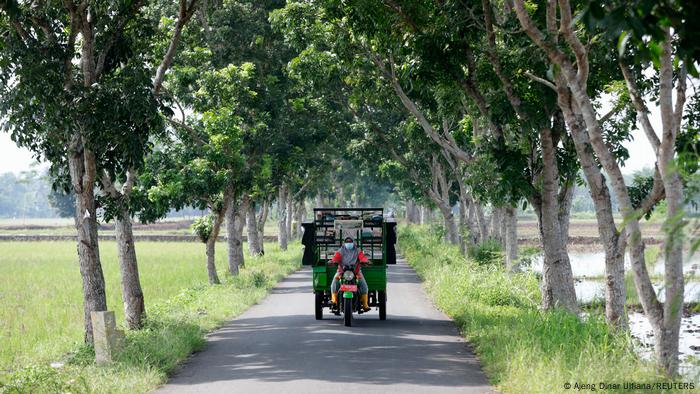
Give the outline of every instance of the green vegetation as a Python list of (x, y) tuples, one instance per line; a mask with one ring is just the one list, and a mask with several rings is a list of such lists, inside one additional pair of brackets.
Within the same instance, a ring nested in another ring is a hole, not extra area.
[[(654, 270), (661, 254), (661, 249), (659, 245), (648, 245), (645, 250), (645, 261), (647, 266), (647, 270), (652, 278), (658, 281), (662, 281), (663, 277), (654, 273)], [(641, 305), (635, 286), (633, 276), (631, 271), (626, 271), (625, 277), (626, 305)]]
[[(218, 265), (221, 269), (222, 285), (208, 286), (202, 255), (203, 245), (196, 243), (157, 243), (141, 242), (137, 246), (143, 288), (145, 293), (147, 316), (144, 329), (127, 333), (125, 350), (114, 365), (100, 368), (93, 364), (94, 356), (90, 347), (83, 345), (82, 296), (73, 242), (4, 243), (0, 264), (7, 275), (0, 277), (2, 306), (0, 310), (0, 372), (0, 392), (145, 392), (161, 384), (176, 364), (203, 345), (205, 333), (215, 328), (261, 299), (275, 282), (298, 267), (300, 257), (297, 251), (282, 252), (273, 244), (266, 244), (266, 256), (257, 258), (247, 258), (246, 267), (237, 277), (225, 276), (223, 258)], [(119, 288), (119, 269), (116, 256), (116, 244), (103, 241), (101, 249), (107, 287), (108, 305), (117, 315), (118, 324), (123, 324), (123, 310)], [(51, 368), (48, 362), (65, 362), (61, 368)]]
[(502, 263), (504, 256), (501, 244), (495, 240), (489, 239), (489, 240), (469, 248), (467, 256), (479, 265), (493, 265), (497, 266)]
[(586, 382), (655, 382), (664, 381), (657, 372), (653, 363), (642, 360), (635, 354), (630, 337), (624, 334), (611, 332), (601, 315), (594, 314), (582, 319), (560, 310), (546, 311), (539, 310), (539, 291), (536, 278), (528, 274), (507, 274), (493, 266), (480, 266), (460, 255), (458, 248), (447, 245), (424, 229), (417, 227), (403, 227), (399, 233), (399, 244), (402, 253), (425, 281), (427, 290), (438, 306), (456, 321), (464, 336), (473, 344), (483, 366), (493, 384), (506, 393), (541, 393), (545, 387), (547, 392), (565, 392), (564, 383)]

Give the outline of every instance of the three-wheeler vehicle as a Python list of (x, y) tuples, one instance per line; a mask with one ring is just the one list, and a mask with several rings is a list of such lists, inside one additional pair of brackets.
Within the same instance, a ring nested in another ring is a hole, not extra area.
[(323, 317), (323, 308), (329, 308), (334, 315), (343, 314), (345, 326), (351, 326), (353, 313), (363, 313), (357, 292), (357, 284), (350, 270), (346, 275), (341, 275), (337, 305), (330, 302), (331, 283), (338, 270), (338, 264), (331, 261), (336, 252), (341, 248), (342, 242), (348, 236), (353, 238), (357, 247), (361, 249), (367, 258), (369, 263), (362, 264), (361, 269), (368, 286), (369, 306), (378, 308), (380, 320), (386, 320), (387, 286), (387, 265), (396, 263), (396, 221), (392, 218), (385, 218), (383, 208), (314, 208), (314, 221), (303, 222), (304, 231), (302, 241), (304, 247), (303, 264), (312, 266), (313, 275), (312, 279), (315, 298), (315, 318), (320, 321)]

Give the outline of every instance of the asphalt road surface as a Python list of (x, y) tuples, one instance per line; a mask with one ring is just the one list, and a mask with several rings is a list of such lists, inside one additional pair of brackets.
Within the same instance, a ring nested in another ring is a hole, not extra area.
[(446, 393), (484, 393), (493, 392), (474, 355), (469, 349), (451, 320), (433, 306), (424, 293), (416, 273), (402, 260), (397, 265), (388, 267), (387, 321), (379, 321), (377, 309), (355, 317), (352, 327), (344, 327), (341, 316), (332, 315), (324, 308), (324, 320), (314, 320), (314, 297), (311, 286), (311, 270), (307, 267), (294, 273), (278, 284), (264, 300), (210, 335), (206, 347), (190, 358), (158, 393)]

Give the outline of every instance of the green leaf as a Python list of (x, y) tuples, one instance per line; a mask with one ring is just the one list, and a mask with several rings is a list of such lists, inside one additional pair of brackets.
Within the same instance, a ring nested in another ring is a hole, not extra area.
[(626, 48), (628, 42), (631, 37), (631, 34), (627, 31), (623, 31), (620, 35), (619, 37), (617, 46), (618, 52), (619, 57), (622, 58), (624, 55)]

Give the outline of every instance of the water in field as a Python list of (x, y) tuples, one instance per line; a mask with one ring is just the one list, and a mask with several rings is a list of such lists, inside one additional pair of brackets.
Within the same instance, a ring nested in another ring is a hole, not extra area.
[[(700, 314), (696, 314), (687, 317), (683, 317), (681, 321), (681, 329), (679, 341), (680, 365), (681, 374), (690, 377), (700, 378)], [(637, 350), (642, 357), (649, 359), (653, 357), (654, 353), (654, 340), (652, 328), (647, 318), (642, 313), (634, 312), (629, 314), (630, 329), (632, 336), (638, 340)]]
[[(587, 280), (575, 279), (575, 288), (578, 301), (583, 304), (587, 304), (596, 301), (604, 301), (605, 297), (605, 282), (601, 280)], [(700, 302), (700, 281), (689, 281), (685, 283), (684, 294), (684, 300), (686, 303), (691, 302)], [(653, 283), (653, 286), (656, 291), (657, 296), (660, 302), (664, 302), (665, 296), (663, 289), (663, 285), (659, 283)]]
[[(579, 278), (602, 277), (605, 275), (605, 255), (603, 251), (596, 251), (594, 252), (570, 252), (569, 256), (574, 277)], [(684, 273), (689, 274), (695, 272), (700, 273), (700, 252), (690, 256), (684, 256)], [(663, 275), (664, 271), (664, 262), (663, 257), (659, 257), (659, 259), (655, 265), (651, 275)], [(542, 272), (543, 256), (539, 255), (533, 259), (532, 266), (532, 270), (536, 272)], [(630, 263), (629, 258), (626, 254), (625, 259), (625, 268), (630, 270)]]

